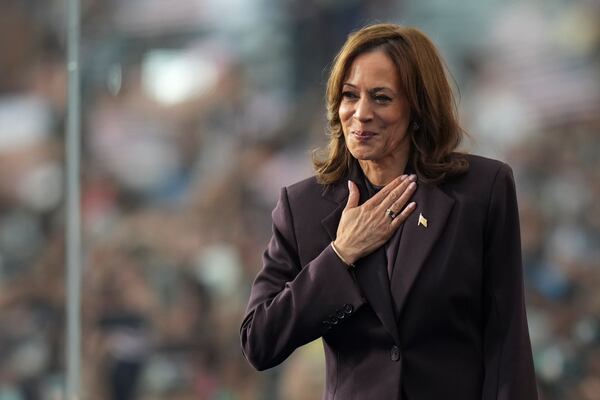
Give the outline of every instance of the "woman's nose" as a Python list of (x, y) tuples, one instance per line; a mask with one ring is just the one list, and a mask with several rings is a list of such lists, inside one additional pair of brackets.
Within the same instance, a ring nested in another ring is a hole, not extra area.
[(373, 118), (371, 105), (368, 98), (362, 97), (364, 98), (359, 99), (356, 105), (354, 116), (356, 119), (362, 122), (367, 121)]

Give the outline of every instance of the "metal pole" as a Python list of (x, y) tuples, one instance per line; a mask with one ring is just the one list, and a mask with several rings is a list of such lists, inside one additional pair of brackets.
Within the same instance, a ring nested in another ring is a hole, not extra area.
[(67, 319), (66, 342), (66, 400), (76, 400), (80, 398), (81, 381), (80, 377), (81, 367), (81, 233), (80, 198), (80, 127), (81, 123), (80, 94), (79, 44), (80, 36), (80, 0), (67, 0), (67, 53), (68, 87), (67, 131), (66, 140), (66, 251), (67, 264), (66, 279), (66, 313)]

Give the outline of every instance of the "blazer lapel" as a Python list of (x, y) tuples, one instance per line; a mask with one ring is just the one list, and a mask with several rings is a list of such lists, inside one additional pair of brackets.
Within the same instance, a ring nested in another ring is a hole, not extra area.
[[(383, 247), (357, 261), (355, 270), (358, 283), (365, 297), (385, 328), (393, 338), (395, 342), (399, 344), (399, 335), (393, 308), (384, 248)], [(346, 182), (343, 178), (340, 183), (328, 186), (324, 191), (323, 197), (337, 202), (338, 206), (321, 221), (331, 240), (336, 238), (338, 224), (343, 210), (347, 201), (348, 193)], [(361, 193), (361, 205), (368, 196), (361, 177), (357, 178), (351, 171), (350, 178), (357, 185)]]
[(337, 228), (344, 208), (348, 198), (349, 192), (346, 185), (339, 182), (334, 184), (326, 186), (323, 191), (322, 197), (337, 204), (337, 206), (325, 217), (320, 221), (327, 232), (331, 240), (335, 240), (337, 233)]
[(404, 223), (402, 234), (391, 279), (392, 296), (397, 317), (400, 318), (406, 300), (424, 262), (444, 228), (447, 219), (454, 204), (454, 200), (434, 185), (419, 183), (417, 190), (413, 195), (412, 200), (416, 202), (417, 207), (411, 214)]

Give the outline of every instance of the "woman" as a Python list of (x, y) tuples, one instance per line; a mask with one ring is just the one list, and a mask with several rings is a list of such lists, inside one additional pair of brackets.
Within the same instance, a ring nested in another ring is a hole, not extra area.
[(538, 399), (524, 304), (518, 214), (512, 170), (506, 164), (481, 157), (454, 152), (463, 134), (456, 117), (452, 95), (439, 54), (429, 39), (417, 29), (379, 23), (351, 34), (336, 58), (328, 81), (327, 100), (330, 139), (327, 157), (314, 160), (316, 176), (284, 188), (273, 214), (273, 236), (263, 256), (263, 266), (254, 283), (241, 331), (243, 354), (259, 371), (278, 365), (300, 346), (322, 336), (327, 368), (324, 399), (499, 400)]

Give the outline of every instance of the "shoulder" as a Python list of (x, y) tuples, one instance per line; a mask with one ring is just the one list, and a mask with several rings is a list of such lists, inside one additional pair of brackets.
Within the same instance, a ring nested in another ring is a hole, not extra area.
[(332, 201), (336, 203), (343, 201), (347, 196), (347, 192), (346, 179), (341, 179), (338, 181), (331, 184), (322, 184), (318, 182), (316, 177), (313, 176), (286, 186), (282, 189), (286, 194), (290, 202), (296, 201), (297, 202), (306, 203), (315, 205), (323, 201), (328, 203)]
[(339, 202), (347, 192), (347, 188), (343, 185), (341, 181), (330, 185), (319, 184), (315, 176), (313, 176), (291, 184), (282, 188), (280, 203), (283, 199), (291, 215), (294, 219), (309, 223), (310, 221), (319, 220), (323, 218), (335, 208), (338, 206)]
[(282, 187), (280, 193), (279, 204), (296, 211), (299, 207), (304, 209), (307, 205), (314, 204), (322, 199), (322, 194), (325, 188), (325, 186), (318, 183), (315, 176), (313, 176), (302, 180)]
[(513, 173), (511, 167), (506, 163), (502, 161), (472, 154), (463, 154), (469, 165), (467, 170), (462, 174), (448, 178), (447, 180), (440, 184), (440, 188), (448, 194), (456, 198), (469, 198), (478, 203), (487, 204), (492, 194), (497, 191), (498, 187), (510, 186), (514, 187)]
[(461, 154), (467, 161), (469, 166), (465, 173), (449, 179), (449, 183), (453, 182), (480, 185), (492, 185), (496, 181), (498, 177), (507, 176), (512, 178), (512, 168), (506, 163), (502, 161), (474, 154)]
[(512, 171), (509, 165), (502, 161), (473, 154), (466, 154), (465, 156), (469, 163), (469, 172), (475, 175), (490, 175), (494, 176), (500, 172)]
[(306, 197), (311, 197), (318, 196), (320, 198), (325, 186), (318, 183), (315, 176), (310, 177), (302, 180), (289, 185), (284, 188), (287, 193), (288, 198), (293, 199), (301, 198)]

